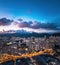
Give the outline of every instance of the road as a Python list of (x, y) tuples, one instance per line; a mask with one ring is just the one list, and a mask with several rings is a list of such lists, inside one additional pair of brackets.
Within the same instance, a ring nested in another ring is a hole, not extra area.
[(2, 58), (0, 60), (0, 64), (4, 62), (9, 61), (11, 60), (16, 61), (16, 59), (21, 58), (25, 58), (29, 57), (30, 58), (36, 56), (41, 55), (45, 53), (50, 53), (52, 56), (54, 53), (55, 52), (51, 49), (46, 49), (46, 50), (38, 52), (31, 53), (27, 53), (19, 55), (15, 55), (3, 54)]

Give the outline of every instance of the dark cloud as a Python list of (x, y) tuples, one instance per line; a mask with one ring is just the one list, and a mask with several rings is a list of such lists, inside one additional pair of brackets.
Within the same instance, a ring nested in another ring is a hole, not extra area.
[[(43, 23), (36, 21), (28, 21), (30, 22), (26, 21), (21, 20), (23, 19), (18, 19), (18, 21), (14, 22), (15, 21), (5, 18), (1, 18), (0, 21), (0, 25), (5, 26), (6, 25), (10, 25), (13, 21), (13, 24), (18, 26), (20, 28), (25, 28), (25, 27), (34, 29), (38, 29), (42, 28), (42, 29), (55, 30), (60, 30), (60, 19), (54, 20), (52, 24), (52, 22), (48, 23)], [(18, 22), (19, 21), (21, 22)]]
[(23, 19), (18, 19), (18, 21), (23, 21)]
[(39, 29), (40, 27), (40, 23), (36, 21), (32, 22), (33, 23), (29, 26), (34, 29)]
[(7, 25), (9, 25), (14, 21), (6, 18), (1, 18), (0, 21), (0, 25), (4, 25), (2, 26)]
[(54, 23), (41, 23), (37, 21), (28, 21), (30, 22), (25, 21), (21, 22), (21, 20), (19, 24), (18, 22), (18, 26), (21, 28), (25, 28), (26, 27), (35, 29), (39, 29), (40, 28), (53, 30), (57, 30), (57, 25)]
[(50, 29), (54, 30), (58, 28), (57, 27), (54, 23), (48, 23), (44, 24), (43, 28)]
[(22, 23), (21, 21), (18, 25), (20, 28), (29, 27), (30, 25), (28, 22), (24, 21)]
[(37, 22), (36, 24), (32, 24), (34, 25), (30, 27), (36, 29), (42, 28), (45, 29), (53, 29), (53, 30), (57, 29), (57, 26), (55, 24), (51, 23), (41, 23)]

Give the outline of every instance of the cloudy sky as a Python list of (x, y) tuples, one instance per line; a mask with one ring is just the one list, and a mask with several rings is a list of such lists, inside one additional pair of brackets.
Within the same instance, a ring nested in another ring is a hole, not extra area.
[(10, 30), (19, 30), (23, 29), (27, 31), (43, 32), (54, 32), (58, 31), (59, 33), (60, 29), (60, 0), (0, 0), (0, 31), (7, 30), (5, 31)]

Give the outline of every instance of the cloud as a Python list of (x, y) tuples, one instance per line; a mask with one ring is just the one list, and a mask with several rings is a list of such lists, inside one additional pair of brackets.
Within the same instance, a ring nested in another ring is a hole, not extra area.
[(18, 21), (23, 21), (23, 19), (18, 19)]
[(5, 25), (9, 25), (14, 21), (6, 18), (1, 18), (0, 21), (0, 25), (5, 26)]
[(36, 21), (28, 21), (30, 22), (24, 21), (19, 21), (21, 22), (16, 23), (18, 22), (15, 22), (16, 26), (18, 23), (18, 27), (21, 28), (27, 28), (25, 27), (35, 29), (41, 29), (39, 28), (45, 29), (56, 30), (57, 29), (57, 25), (54, 23), (43, 23)]
[(27, 28), (36, 29), (40, 29), (53, 30), (60, 30), (60, 25), (59, 27), (60, 23), (59, 25), (57, 21), (60, 21), (60, 19), (54, 20), (53, 24), (52, 22), (49, 23), (45, 22), (47, 23), (43, 23), (36, 21), (23, 21), (23, 19), (18, 19), (18, 21), (14, 21), (6, 18), (1, 18), (0, 21), (0, 26), (6, 26), (11, 25), (12, 22), (14, 24), (11, 26), (17, 26), (19, 28)]
[(37, 29), (41, 28), (40, 27), (40, 23), (36, 21), (35, 21), (30, 24), (30, 28)]
[(30, 27), (37, 29), (41, 28), (46, 29), (56, 29), (57, 27), (55, 24), (51, 23), (40, 23), (38, 22), (34, 24)]
[(21, 28), (28, 27), (30, 27), (30, 24), (28, 22), (24, 21), (22, 22), (20, 22), (18, 26)]

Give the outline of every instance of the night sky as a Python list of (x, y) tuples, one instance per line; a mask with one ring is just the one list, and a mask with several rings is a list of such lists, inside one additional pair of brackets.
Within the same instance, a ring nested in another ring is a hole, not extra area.
[(56, 32), (54, 31), (60, 31), (60, 0), (0, 0), (0, 31), (4, 30), (2, 29), (7, 30), (19, 30), (23, 29), (27, 31), (33, 31), (34, 30), (36, 32), (54, 32), (52, 31)]

